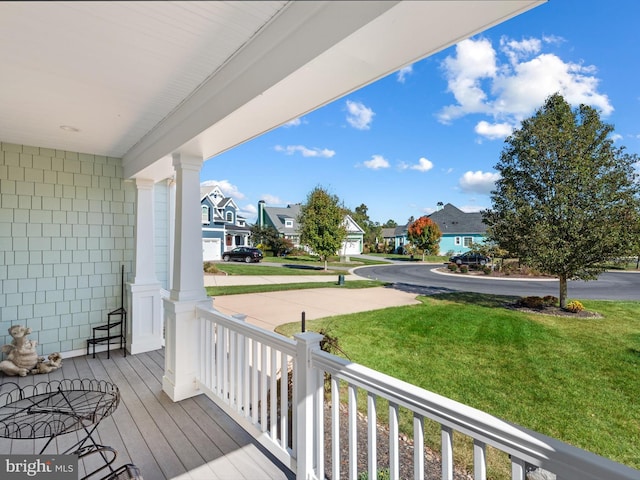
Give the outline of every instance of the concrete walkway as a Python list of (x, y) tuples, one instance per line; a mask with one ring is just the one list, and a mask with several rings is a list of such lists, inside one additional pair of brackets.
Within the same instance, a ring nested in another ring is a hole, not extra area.
[[(360, 289), (325, 288), (220, 296), (214, 298), (213, 307), (228, 315), (245, 314), (249, 323), (271, 331), (280, 324), (300, 321), (303, 310), (308, 320), (343, 314), (374, 310), (390, 307), (417, 304), (416, 293), (406, 292), (386, 287), (376, 287)], [(338, 276), (225, 276), (205, 275), (205, 286), (236, 285), (256, 285), (260, 284), (338, 281)], [(365, 279), (354, 274), (345, 276), (346, 281)]]

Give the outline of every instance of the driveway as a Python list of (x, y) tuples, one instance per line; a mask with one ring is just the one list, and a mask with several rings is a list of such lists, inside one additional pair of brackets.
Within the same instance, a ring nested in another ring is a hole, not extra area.
[(415, 293), (403, 291), (387, 287), (373, 287), (375, 288), (353, 289), (326, 288), (232, 295), (215, 297), (213, 303), (214, 308), (228, 315), (245, 314), (249, 323), (268, 330), (273, 330), (277, 325), (293, 322), (300, 322), (303, 311), (307, 320), (316, 319), (331, 316), (361, 312), (399, 306), (418, 304)]

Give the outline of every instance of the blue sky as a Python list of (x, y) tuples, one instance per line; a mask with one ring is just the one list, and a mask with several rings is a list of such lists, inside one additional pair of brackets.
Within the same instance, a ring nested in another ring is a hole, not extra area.
[(559, 90), (572, 105), (588, 104), (600, 110), (603, 120), (615, 126), (614, 140), (632, 153), (640, 153), (640, 28), (640, 0), (551, 0), (545, 4), (389, 76), (290, 123), (205, 162), (200, 178), (203, 185), (216, 184), (235, 200), (250, 223), (255, 221), (258, 201), (263, 199), (270, 207), (305, 202), (309, 192), (318, 184), (339, 197), (351, 210), (364, 203), (372, 220), (383, 223), (390, 219), (404, 225), (409, 217), (433, 213), (438, 202), (451, 203), (465, 211), (477, 211), (491, 206), (489, 194), (497, 177), (494, 167), (503, 148), (505, 137), (544, 102), (547, 96)]

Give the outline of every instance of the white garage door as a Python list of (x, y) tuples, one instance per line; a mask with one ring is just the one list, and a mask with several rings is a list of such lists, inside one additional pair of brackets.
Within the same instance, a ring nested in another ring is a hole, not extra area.
[(343, 250), (344, 254), (349, 255), (356, 255), (361, 254), (360, 248), (360, 242), (358, 241), (345, 241), (343, 245)]
[(212, 261), (221, 260), (221, 243), (220, 239), (203, 239), (203, 261)]

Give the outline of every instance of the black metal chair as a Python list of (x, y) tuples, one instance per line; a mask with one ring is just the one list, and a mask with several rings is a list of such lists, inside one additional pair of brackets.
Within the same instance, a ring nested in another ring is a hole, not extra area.
[[(100, 445), (92, 445), (83, 448), (77, 451), (79, 460), (85, 460), (88, 456), (97, 454), (102, 457), (102, 462), (98, 463), (102, 465), (86, 473), (82, 480), (144, 480), (138, 467), (131, 463), (122, 465), (114, 469), (112, 465), (117, 456), (117, 451), (111, 447)], [(104, 475), (99, 477), (99, 472)], [(106, 473), (103, 471), (108, 468)]]

